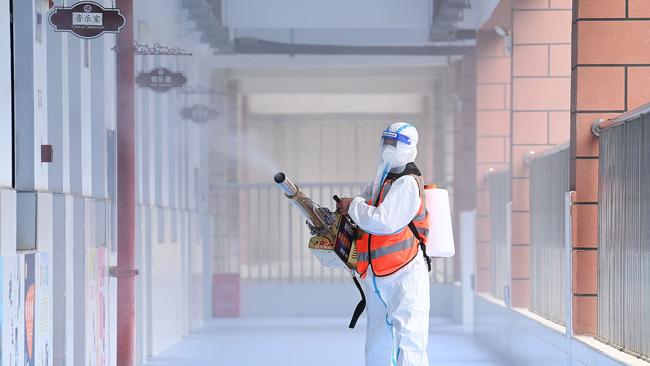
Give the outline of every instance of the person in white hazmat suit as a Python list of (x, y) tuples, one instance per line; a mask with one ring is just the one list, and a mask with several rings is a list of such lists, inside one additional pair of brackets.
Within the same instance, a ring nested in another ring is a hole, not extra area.
[(391, 123), (383, 133), (380, 147), (381, 158), (375, 179), (359, 196), (352, 198), (342, 198), (337, 205), (338, 211), (348, 215), (367, 234), (357, 242), (359, 257), (357, 269), (361, 277), (366, 298), (367, 330), (365, 352), (366, 366), (428, 366), (427, 351), (430, 301), (429, 292), (428, 257), (422, 252), (424, 248), (414, 234), (417, 229), (425, 238), (428, 231), (428, 216), (426, 212), (422, 179), (419, 171), (414, 163), (417, 153), (418, 134), (415, 127), (405, 122)]

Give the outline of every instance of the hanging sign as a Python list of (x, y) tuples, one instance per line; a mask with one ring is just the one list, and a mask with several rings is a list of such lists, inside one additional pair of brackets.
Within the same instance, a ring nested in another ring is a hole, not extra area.
[(204, 123), (208, 121), (217, 119), (220, 115), (220, 112), (203, 104), (196, 104), (192, 106), (183, 108), (180, 112), (180, 114), (183, 118), (199, 123)]
[(70, 7), (54, 7), (49, 16), (49, 22), (57, 32), (70, 32), (79, 38), (88, 39), (96, 38), (100, 36), (104, 33), (119, 33), (126, 23), (126, 19), (117, 8), (105, 8), (101, 5), (92, 1), (81, 1)]
[(135, 79), (137, 84), (142, 87), (147, 87), (158, 92), (165, 92), (176, 87), (182, 87), (187, 83), (187, 78), (181, 73), (173, 72), (165, 68), (156, 68), (147, 73), (140, 73)]

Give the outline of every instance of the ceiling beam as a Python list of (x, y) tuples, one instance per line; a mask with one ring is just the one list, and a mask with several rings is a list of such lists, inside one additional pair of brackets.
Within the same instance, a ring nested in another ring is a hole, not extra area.
[(242, 93), (247, 94), (410, 94), (431, 95), (433, 88), (433, 79), (420, 79), (381, 78), (375, 79), (323, 78), (293, 78), (289, 79), (253, 78), (240, 79)]
[(382, 55), (430, 56), (462, 55), (472, 51), (474, 46), (457, 46), (451, 45), (431, 46), (427, 45), (423, 46), (359, 46), (339, 45), (317, 44), (303, 44), (276, 42), (268, 41), (255, 38), (236, 38), (234, 41), (234, 51), (241, 54), (272, 54), (295, 55), (371, 55), (375, 56)]
[(251, 113), (247, 115), (247, 122), (252, 123), (274, 123), (281, 122), (305, 124), (306, 123), (330, 123), (344, 121), (351, 121), (362, 124), (384, 124), (388, 121), (404, 120), (414, 122), (418, 121), (422, 118), (421, 113), (339, 113), (299, 114), (271, 114)]
[(378, 66), (374, 67), (326, 68), (299, 68), (295, 69), (291, 68), (281, 69), (264, 68), (250, 69), (233, 69), (228, 72), (228, 76), (234, 78), (253, 78), (276, 79), (294, 79), (311, 78), (315, 79), (322, 78), (328, 79), (335, 78), (362, 79), (366, 78), (407, 79), (436, 79), (448, 71), (446, 65), (440, 66), (385, 67)]
[(381, 57), (356, 55), (331, 55), (327, 56), (315, 55), (256, 55), (252, 54), (244, 55), (214, 55), (210, 57), (209, 62), (215, 68), (260, 69), (285, 69), (289, 68), (294, 69), (335, 68), (355, 68), (360, 69), (378, 67), (414, 67), (437, 66), (446, 66), (456, 56), (385, 56)]

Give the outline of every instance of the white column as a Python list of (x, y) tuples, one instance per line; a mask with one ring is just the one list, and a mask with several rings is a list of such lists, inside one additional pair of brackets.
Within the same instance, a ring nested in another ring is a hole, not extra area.
[(10, 25), (9, 0), (0, 0), (0, 187), (11, 187), (12, 183), (13, 168), (12, 149), (13, 145), (12, 130), (12, 105), (13, 103), (11, 89), (12, 77), (10, 35)]
[(19, 46), (14, 48), (14, 74), (21, 76), (14, 79), (15, 104), (15, 120), (21, 122), (15, 124), (15, 147), (17, 168), (15, 178), (16, 188), (23, 191), (47, 189), (47, 164), (42, 164), (40, 155), (41, 145), (47, 142), (47, 82), (46, 78), (47, 62), (43, 62), (46, 58), (46, 40), (44, 26), (46, 12), (34, 0), (24, 1), (14, 2), (13, 24), (14, 28), (14, 44)]

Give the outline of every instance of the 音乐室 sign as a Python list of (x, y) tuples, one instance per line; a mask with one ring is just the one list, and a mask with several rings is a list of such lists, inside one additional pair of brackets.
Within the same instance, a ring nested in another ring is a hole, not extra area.
[(135, 80), (138, 85), (142, 87), (147, 87), (159, 92), (164, 92), (176, 87), (180, 87), (184, 86), (188, 79), (181, 73), (173, 72), (165, 68), (156, 68), (146, 73), (140, 73)]
[(54, 7), (49, 16), (49, 22), (57, 32), (70, 32), (80, 38), (89, 39), (95, 38), (100, 36), (104, 33), (119, 33), (126, 23), (125, 17), (120, 13), (119, 9), (113, 8), (105, 8), (101, 5), (92, 1), (81, 1), (70, 7)]
[(180, 111), (180, 115), (184, 118), (192, 121), (198, 123), (204, 123), (211, 120), (216, 120), (220, 116), (220, 112), (201, 103), (186, 107)]

